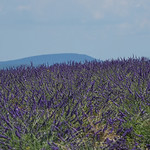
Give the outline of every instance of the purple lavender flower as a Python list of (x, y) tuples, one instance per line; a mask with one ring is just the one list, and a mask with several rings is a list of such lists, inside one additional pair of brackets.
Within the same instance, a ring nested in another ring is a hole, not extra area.
[(16, 130), (15, 133), (18, 138), (21, 139), (20, 133)]
[(6, 136), (0, 134), (0, 138), (9, 139), (10, 141), (10, 138)]

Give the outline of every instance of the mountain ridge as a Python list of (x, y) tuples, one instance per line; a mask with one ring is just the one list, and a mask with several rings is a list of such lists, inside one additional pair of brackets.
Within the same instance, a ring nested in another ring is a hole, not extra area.
[(58, 63), (66, 63), (70, 61), (79, 62), (83, 63), (83, 62), (87, 61), (91, 61), (96, 60), (96, 59), (90, 56), (84, 54), (70, 53), (61, 53), (57, 54), (48, 54), (33, 56), (32, 56), (18, 59), (6, 61), (0, 61), (0, 69), (4, 69), (13, 67), (17, 67), (22, 65), (29, 66), (30, 66), (32, 61), (33, 66), (38, 66), (43, 64), (48, 65), (52, 65)]

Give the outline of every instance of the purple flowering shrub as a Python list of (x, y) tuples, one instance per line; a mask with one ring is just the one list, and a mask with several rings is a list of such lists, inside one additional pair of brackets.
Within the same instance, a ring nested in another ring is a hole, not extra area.
[(150, 146), (150, 65), (150, 61), (145, 58), (131, 58), (127, 59), (122, 59), (100, 62), (95, 61), (89, 62), (85, 62), (84, 64), (72, 62), (60, 64), (56, 64), (52, 66), (48, 66), (42, 65), (38, 67), (33, 67), (32, 65), (29, 67), (21, 66), (17, 68), (10, 68), (6, 70), (0, 70), (0, 149), (31, 150), (46, 150), (50, 149), (55, 150), (77, 150), (88, 149), (129, 150), (144, 149), (148, 150)]

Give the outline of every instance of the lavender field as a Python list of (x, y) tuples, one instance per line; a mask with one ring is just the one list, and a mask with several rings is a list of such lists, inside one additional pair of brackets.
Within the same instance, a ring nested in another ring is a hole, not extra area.
[(17, 68), (12, 68), (4, 70), (0, 70), (0, 150), (83, 150), (150, 150), (150, 60), (144, 57), (138, 58), (134, 58), (111, 60), (109, 60), (102, 62), (95, 61), (89, 62), (88, 61), (83, 64), (79, 63), (71, 62), (67, 64), (57, 64), (50, 66), (46, 66), (42, 65), (38, 67), (31, 66), (27, 67), (21, 66)]

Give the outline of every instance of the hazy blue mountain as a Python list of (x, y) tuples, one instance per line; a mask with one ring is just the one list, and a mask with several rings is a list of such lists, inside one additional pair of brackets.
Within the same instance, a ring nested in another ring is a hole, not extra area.
[(25, 65), (30, 66), (32, 61), (33, 65), (34, 66), (38, 66), (44, 64), (48, 65), (52, 65), (56, 63), (66, 63), (70, 61), (72, 61), (84, 63), (86, 61), (84, 60), (91, 61), (96, 59), (89, 56), (83, 54), (67, 53), (63, 53), (61, 54), (51, 54), (35, 56), (25, 58), (14, 60), (8, 61), (4, 61), (0, 62), (0, 69), (4, 69), (12, 67), (17, 67), (21, 65)]

